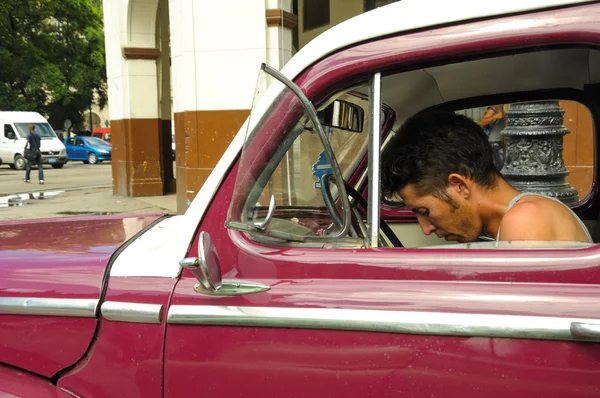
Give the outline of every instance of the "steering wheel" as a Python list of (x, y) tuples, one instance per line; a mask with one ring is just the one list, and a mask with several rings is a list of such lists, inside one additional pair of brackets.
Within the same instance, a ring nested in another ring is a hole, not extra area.
[[(331, 214), (334, 222), (338, 228), (342, 228), (343, 222), (342, 218), (339, 213), (332, 195), (330, 185), (330, 180), (334, 178), (333, 174), (329, 173), (323, 175), (321, 178), (321, 192), (324, 200), (324, 204)], [(389, 225), (380, 217), (379, 224), (380, 222), (380, 228), (394, 247), (404, 247)], [(363, 209), (367, 209), (368, 205), (367, 200), (363, 198), (361, 194), (345, 181), (344, 184), (347, 194), (355, 200), (356, 204), (360, 205)]]

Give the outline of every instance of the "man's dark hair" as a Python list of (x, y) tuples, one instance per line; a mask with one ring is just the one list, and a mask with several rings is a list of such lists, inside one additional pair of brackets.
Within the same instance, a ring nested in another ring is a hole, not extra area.
[(432, 194), (441, 199), (446, 198), (445, 189), (448, 185), (448, 175), (454, 172), (469, 178), (486, 188), (492, 188), (500, 175), (493, 163), (492, 150), (485, 134), (480, 126), (467, 117), (451, 113), (420, 113), (406, 120), (394, 137), (387, 144), (382, 153), (381, 159), (382, 193), (389, 197), (409, 184), (414, 184), (418, 195)]

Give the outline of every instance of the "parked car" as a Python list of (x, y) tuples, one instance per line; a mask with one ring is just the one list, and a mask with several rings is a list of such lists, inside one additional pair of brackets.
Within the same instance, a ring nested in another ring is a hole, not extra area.
[(29, 127), (33, 125), (41, 138), (41, 143), (42, 163), (49, 164), (54, 168), (62, 168), (67, 161), (66, 151), (64, 145), (58, 138), (56, 134), (45, 118), (37, 112), (0, 112), (0, 123), (2, 134), (0, 137), (0, 156), (11, 168), (19, 170), (24, 170), (26, 166), (26, 161), (23, 154), (29, 132)]
[[(600, 22), (600, 3), (570, 1), (495, 2), (493, 7), (472, 7), (466, 2), (422, 1), (401, 1), (352, 18), (311, 41), (278, 72), (264, 65), (258, 88), (272, 82), (184, 215), (119, 215), (0, 223), (0, 363), (0, 393), (13, 396), (148, 397), (180, 397), (199, 394), (250, 397), (532, 397), (596, 397), (600, 388), (600, 245), (563, 242), (487, 242), (446, 246), (424, 238), (414, 214), (403, 206), (386, 206), (376, 194), (368, 202), (359, 197), (380, 184), (376, 165), (380, 147), (407, 117), (424, 109), (454, 109), (567, 97), (584, 103), (592, 114), (594, 131), (600, 131)], [(571, 207), (592, 230), (598, 226), (600, 172), (590, 173), (594, 188)], [(556, 158), (529, 158), (542, 168)], [(598, 153), (600, 140), (585, 141)]]
[(112, 146), (105, 141), (95, 137), (77, 136), (75, 137), (67, 138), (64, 142), (67, 152), (68, 160), (73, 161), (78, 160), (84, 163), (95, 164), (105, 161), (110, 161), (112, 153)]
[(101, 139), (105, 141), (110, 145), (112, 146), (112, 138), (111, 131), (110, 127), (105, 127), (103, 128), (96, 128), (92, 131), (91, 136)]

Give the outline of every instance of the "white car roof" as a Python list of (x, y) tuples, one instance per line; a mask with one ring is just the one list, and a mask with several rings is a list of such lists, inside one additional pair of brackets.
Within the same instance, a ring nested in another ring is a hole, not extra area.
[(289, 78), (293, 79), (309, 66), (329, 54), (345, 47), (375, 38), (433, 26), (449, 24), (456, 22), (550, 8), (589, 2), (589, 0), (508, 0), (483, 2), (479, 0), (402, 0), (359, 15), (332, 27), (312, 40), (304, 47), (282, 68), (281, 72)]
[(47, 122), (47, 120), (40, 114), (36, 112), (21, 112), (13, 111), (15, 112), (7, 111), (0, 111), (0, 120), (6, 120), (15, 123), (30, 123), (34, 122), (41, 123)]

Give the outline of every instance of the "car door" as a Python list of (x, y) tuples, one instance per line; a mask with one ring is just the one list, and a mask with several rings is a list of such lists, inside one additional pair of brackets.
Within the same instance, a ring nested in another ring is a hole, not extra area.
[(63, 143), (65, 143), (65, 147), (67, 152), (67, 156), (69, 160), (75, 160), (75, 151), (74, 142), (75, 138), (69, 138)]
[[(534, 396), (596, 396), (600, 387), (600, 345), (598, 339), (600, 312), (598, 307), (600, 274), (599, 248), (518, 250), (505, 248), (485, 249), (371, 247), (337, 236), (319, 241), (305, 229), (322, 232), (319, 222), (334, 224), (331, 208), (310, 208), (313, 218), (298, 219), (297, 213), (281, 221), (293, 208), (254, 189), (272, 186), (275, 193), (281, 181), (263, 179), (264, 171), (286, 166), (280, 147), (295, 147), (288, 141), (299, 117), (291, 97), (276, 97), (267, 111), (261, 113), (241, 156), (225, 178), (202, 221), (173, 294), (168, 313), (165, 356), (165, 397), (182, 396), (201, 376), (203, 393), (225, 393), (238, 396), (409, 396), (420, 397), (443, 396), (477, 397)], [(358, 54), (370, 54), (374, 70), (385, 67), (381, 60), (395, 51), (393, 41), (342, 52), (315, 67), (302, 76), (303, 88), (317, 96), (320, 75), (323, 93), (345, 76), (357, 78), (349, 69), (356, 67)], [(443, 28), (420, 36), (436, 38), (439, 51), (447, 51), (453, 39), (463, 42), (470, 37), (462, 31)], [(497, 40), (519, 42), (526, 33), (512, 30)], [(400, 44), (422, 51), (423, 41), (419, 47), (403, 36)], [(376, 72), (371, 78), (372, 102), (377, 95)], [(335, 160), (327, 158), (319, 165), (336, 170)], [(478, 24), (468, 32), (485, 32)], [(369, 181), (380, 184), (372, 171)], [(546, 25), (548, 38), (555, 33)], [(375, 130), (370, 144), (377, 144)], [(290, 203), (300, 198), (289, 195)], [(297, 235), (307, 233), (304, 240)]]
[(14, 154), (22, 152), (23, 148), (17, 149), (19, 139), (18, 141), (19, 136), (14, 130), (11, 124), (5, 123), (2, 128), (3, 133), (0, 137), (0, 158), (5, 162), (13, 162)]
[(87, 156), (85, 156), (85, 145), (84, 141), (80, 138), (74, 138), (73, 144), (73, 149), (74, 159), (77, 160), (83, 160), (87, 159)]

